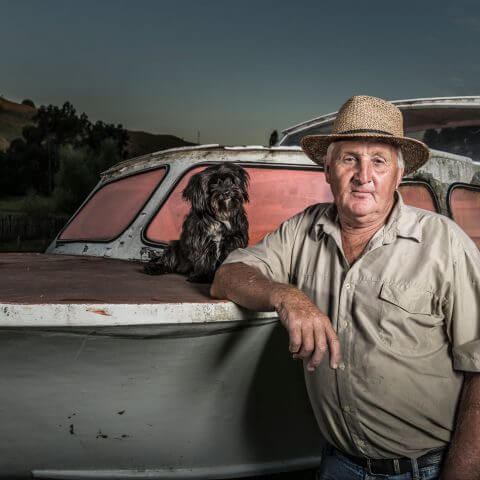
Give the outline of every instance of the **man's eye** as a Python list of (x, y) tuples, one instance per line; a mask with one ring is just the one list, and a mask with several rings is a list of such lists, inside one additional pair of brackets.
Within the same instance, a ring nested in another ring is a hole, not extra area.
[(380, 158), (375, 158), (373, 161), (375, 165), (385, 165), (386, 163), (384, 159)]
[(346, 157), (344, 157), (343, 161), (346, 163), (351, 163), (355, 162), (356, 159), (354, 157), (350, 156)]

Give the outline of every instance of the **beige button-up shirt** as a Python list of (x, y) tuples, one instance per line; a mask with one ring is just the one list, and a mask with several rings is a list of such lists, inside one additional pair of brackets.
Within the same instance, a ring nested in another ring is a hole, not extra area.
[(344, 255), (335, 204), (317, 204), (289, 219), (255, 246), (232, 252), (225, 263), (242, 262), (255, 267), (272, 280), (297, 285), (329, 317), (340, 341), (343, 360), (337, 370), (330, 369), (328, 354), (314, 373), (305, 370), (306, 384), (317, 421), (325, 438), (338, 448), (353, 455), (375, 458), (417, 457), (434, 448), (445, 446), (451, 438), (463, 380), (463, 371), (480, 372), (480, 254), (474, 243), (455, 223), (444, 216), (404, 205), (399, 194), (386, 225), (375, 234), (358, 260), (350, 267)]

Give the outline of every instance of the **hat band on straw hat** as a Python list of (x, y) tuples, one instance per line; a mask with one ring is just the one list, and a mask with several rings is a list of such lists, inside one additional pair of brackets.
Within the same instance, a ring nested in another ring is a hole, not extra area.
[(385, 135), (393, 136), (393, 134), (385, 131), (380, 130), (368, 129), (355, 129), (357, 130), (353, 130), (338, 132), (338, 135), (347, 135), (361, 133), (374, 133), (378, 134)]

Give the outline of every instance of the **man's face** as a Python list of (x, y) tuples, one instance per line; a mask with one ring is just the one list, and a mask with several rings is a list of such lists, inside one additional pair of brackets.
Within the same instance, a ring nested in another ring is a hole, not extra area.
[(398, 167), (396, 149), (390, 145), (383, 143), (375, 143), (360, 141), (341, 141), (334, 145), (330, 161), (326, 161), (325, 168), (326, 180), (330, 185), (341, 219), (345, 220), (352, 224), (367, 224), (385, 217), (393, 206), (394, 200), (394, 193), (402, 178), (403, 170)]

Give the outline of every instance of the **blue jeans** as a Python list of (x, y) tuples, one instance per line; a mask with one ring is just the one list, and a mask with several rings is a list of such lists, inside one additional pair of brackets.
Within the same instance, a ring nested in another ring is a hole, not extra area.
[(325, 453), (321, 466), (316, 475), (316, 480), (438, 480), (440, 477), (440, 464), (436, 464), (418, 469), (418, 474), (411, 473), (407, 473), (395, 475), (373, 475), (368, 473), (367, 469), (357, 465), (337, 451)]

